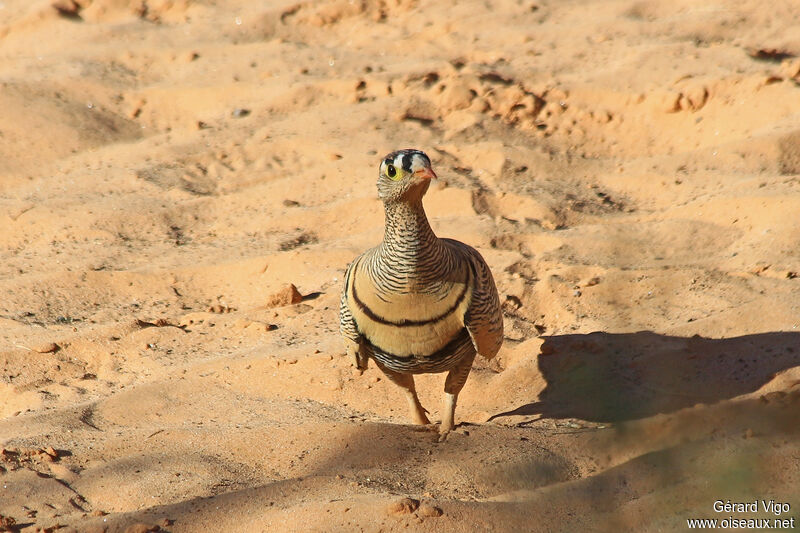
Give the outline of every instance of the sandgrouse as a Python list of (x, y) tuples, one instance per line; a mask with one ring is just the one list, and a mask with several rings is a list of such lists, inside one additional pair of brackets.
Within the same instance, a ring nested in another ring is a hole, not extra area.
[(390, 153), (381, 161), (377, 186), (385, 211), (385, 231), (382, 243), (357, 257), (347, 268), (340, 306), (340, 329), (347, 351), (361, 371), (367, 368), (368, 359), (372, 358), (386, 376), (405, 391), (411, 408), (411, 418), (415, 424), (430, 424), (416, 392), (413, 374), (447, 372), (440, 438), (445, 439), (454, 426), (454, 414), (458, 395), (466, 381), (476, 353), (488, 359), (496, 356), (503, 339), (503, 319), (497, 291), (491, 272), (481, 255), (473, 248), (456, 240), (437, 238), (429, 224), (421, 202), (432, 178), (436, 178), (429, 157), (420, 150), (406, 149)]

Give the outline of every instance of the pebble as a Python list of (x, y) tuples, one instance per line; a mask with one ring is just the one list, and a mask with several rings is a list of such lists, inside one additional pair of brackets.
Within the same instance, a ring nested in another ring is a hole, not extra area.
[(273, 295), (267, 300), (266, 307), (268, 308), (279, 307), (294, 304), (301, 302), (303, 297), (297, 289), (295, 285), (290, 284), (285, 287)]
[(67, 18), (80, 18), (79, 13), (81, 9), (81, 5), (74, 0), (56, 0), (50, 4), (58, 13), (61, 16)]
[(426, 503), (422, 503), (419, 507), (418, 514), (423, 517), (438, 517), (442, 515), (443, 511), (439, 508), (435, 506)]
[(387, 513), (394, 515), (400, 515), (413, 513), (419, 506), (419, 501), (409, 498), (403, 498), (399, 500), (390, 504), (387, 508)]
[(278, 326), (274, 324), (264, 323), (256, 321), (252, 321), (247, 324), (246, 328), (249, 330), (261, 332), (264, 331), (272, 331), (278, 328)]
[(207, 312), (217, 313), (218, 314), (229, 313), (237, 309), (228, 306), (219, 304), (215, 304), (208, 307)]
[(60, 349), (59, 345), (52, 343), (47, 343), (34, 347), (33, 350), (39, 353), (54, 353)]

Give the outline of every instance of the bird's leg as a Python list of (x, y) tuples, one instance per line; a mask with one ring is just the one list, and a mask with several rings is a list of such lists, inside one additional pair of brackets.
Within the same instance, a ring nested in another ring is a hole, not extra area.
[(350, 357), (357, 370), (362, 374), (368, 367), (368, 358), (360, 344), (349, 339), (345, 339), (345, 344), (347, 356)]
[(404, 374), (392, 371), (380, 365), (381, 370), (391, 381), (403, 389), (407, 397), (411, 411), (411, 419), (414, 424), (423, 425), (431, 424), (426, 414), (426, 411), (421, 404), (416, 392), (414, 378), (412, 374)]
[(445, 394), (442, 421), (440, 428), (440, 441), (445, 440), (450, 431), (454, 428), (454, 416), (458, 395), (466, 382), (468, 376), (474, 359), (474, 355), (465, 357), (454, 367), (448, 373), (445, 383)]

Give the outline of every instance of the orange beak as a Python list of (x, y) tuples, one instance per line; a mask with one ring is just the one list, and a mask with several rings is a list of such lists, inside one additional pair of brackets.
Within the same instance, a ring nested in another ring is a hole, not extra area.
[(414, 176), (419, 178), (428, 179), (436, 179), (437, 177), (434, 171), (430, 168), (425, 167), (421, 169), (414, 172)]

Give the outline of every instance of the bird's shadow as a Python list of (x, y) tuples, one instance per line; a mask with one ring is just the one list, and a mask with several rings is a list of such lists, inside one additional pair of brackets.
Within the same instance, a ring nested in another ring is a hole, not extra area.
[(800, 365), (800, 332), (772, 332), (722, 339), (713, 339), (696, 336), (688, 338), (662, 335), (647, 331), (619, 334), (599, 332), (546, 337), (538, 357), (539, 370), (546, 381), (546, 386), (536, 399), (509, 411), (493, 415), (490, 419), (516, 415), (538, 415), (549, 418), (573, 418), (599, 422), (616, 422), (642, 418), (661, 413), (668, 413), (698, 404), (709, 404), (755, 391), (782, 371)]

